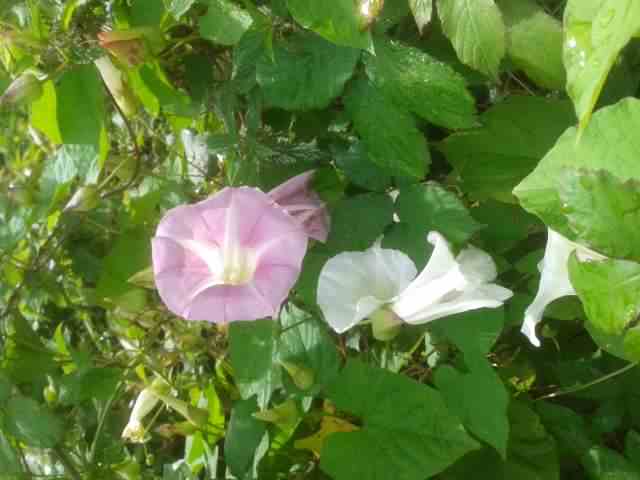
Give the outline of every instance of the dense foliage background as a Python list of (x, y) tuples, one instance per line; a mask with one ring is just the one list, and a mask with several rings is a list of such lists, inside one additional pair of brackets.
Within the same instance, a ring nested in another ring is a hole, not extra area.
[[(637, 319), (640, 312), (640, 102), (635, 99), (640, 81), (640, 3), (635, 0), (0, 0), (0, 32), (0, 206), (0, 478), (141, 479), (464, 479), (640, 478), (640, 332)], [(186, 321), (171, 314), (157, 296), (151, 268), (150, 239), (167, 209), (204, 198), (226, 185), (270, 188), (308, 169), (316, 169), (313, 186), (330, 208), (331, 232), (327, 243), (311, 243), (299, 279), (279, 318), (221, 325)], [(406, 252), (421, 270), (432, 252), (424, 237), (429, 230), (441, 231), (458, 250), (470, 242), (490, 253), (498, 265), (500, 283), (516, 293), (503, 308), (468, 312), (420, 326), (405, 326), (391, 342), (376, 341), (365, 324), (338, 336), (328, 329), (316, 304), (317, 277), (324, 263), (339, 252), (365, 249), (384, 233), (383, 246)], [(557, 300), (546, 310), (538, 349), (519, 332), (525, 310), (536, 291), (548, 227), (609, 257), (601, 262), (568, 261), (577, 295)], [(148, 407), (137, 435), (122, 435), (137, 398)], [(107, 54), (116, 70), (105, 77), (93, 62)]]

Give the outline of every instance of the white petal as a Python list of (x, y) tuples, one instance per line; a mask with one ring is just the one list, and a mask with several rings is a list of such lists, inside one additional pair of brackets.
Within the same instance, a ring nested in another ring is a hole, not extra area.
[(420, 288), (430, 283), (434, 280), (445, 275), (452, 269), (457, 267), (457, 263), (448, 243), (446, 239), (438, 232), (433, 231), (428, 234), (427, 239), (435, 247), (427, 264), (421, 273), (415, 279), (408, 288), (412, 290)]
[(463, 292), (446, 301), (436, 304), (417, 312), (412, 315), (407, 317), (403, 317), (404, 321), (411, 324), (423, 324), (441, 318), (462, 312), (484, 308), (498, 308), (508, 299), (513, 295), (513, 292), (505, 288), (495, 284), (484, 284)]
[[(521, 331), (534, 346), (540, 346), (540, 342), (535, 333), (536, 326), (542, 319), (544, 311), (548, 304), (559, 298), (570, 295), (575, 295), (575, 291), (570, 282), (568, 268), (568, 261), (571, 253), (579, 246), (551, 229), (548, 229), (548, 238), (543, 259), (540, 264), (541, 276), (538, 290), (534, 299), (525, 312), (525, 316)], [(581, 250), (599, 255), (581, 246)]]
[(320, 273), (318, 284), (317, 301), (328, 323), (336, 332), (341, 333), (352, 327), (393, 298), (408, 285), (415, 276), (417, 271), (412, 261), (404, 253), (394, 250), (380, 248), (377, 244), (364, 252), (346, 252), (336, 255), (327, 262)]
[(461, 252), (456, 259), (465, 278), (471, 283), (477, 284), (491, 282), (497, 277), (497, 269), (495, 263), (489, 254), (475, 247), (471, 246)]

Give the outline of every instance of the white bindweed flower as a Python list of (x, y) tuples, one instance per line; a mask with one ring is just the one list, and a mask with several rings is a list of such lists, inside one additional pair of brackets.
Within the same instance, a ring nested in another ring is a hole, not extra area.
[(383, 248), (377, 243), (365, 252), (345, 252), (329, 260), (320, 273), (318, 288), (318, 303), (331, 327), (340, 334), (367, 317), (372, 319), (375, 337), (381, 339), (392, 338), (392, 331), (403, 322), (414, 324), (422, 324), (450, 315), (480, 308), (497, 308), (513, 295), (510, 290), (491, 283), (497, 276), (495, 264), (488, 254), (474, 247), (468, 247), (455, 258), (446, 239), (437, 232), (430, 232), (427, 238), (434, 246), (433, 254), (423, 271), (416, 277), (417, 270), (411, 260), (402, 252)]
[(143, 389), (137, 397), (131, 412), (129, 420), (122, 433), (121, 437), (134, 443), (140, 443), (144, 442), (144, 438), (146, 431), (141, 421), (154, 409), (161, 399), (159, 396), (163, 394), (168, 389), (168, 385), (161, 379), (155, 379), (151, 385)]
[(545, 309), (550, 303), (559, 298), (576, 294), (569, 277), (568, 262), (570, 256), (574, 250), (581, 261), (592, 260), (602, 260), (606, 257), (570, 240), (549, 228), (548, 237), (543, 259), (538, 266), (541, 276), (537, 293), (533, 301), (525, 311), (525, 316), (521, 331), (534, 346), (538, 347), (542, 344), (536, 334), (536, 326), (541, 321)]

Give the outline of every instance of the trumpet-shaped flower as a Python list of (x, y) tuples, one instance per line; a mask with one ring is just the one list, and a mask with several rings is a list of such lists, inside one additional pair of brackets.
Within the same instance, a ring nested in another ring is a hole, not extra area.
[(159, 224), (152, 242), (152, 252), (155, 282), (162, 300), (172, 312), (189, 320), (205, 320), (218, 323), (242, 320), (251, 320), (275, 315), (299, 275), (307, 244), (307, 236), (299, 224), (263, 192), (252, 187), (224, 188), (208, 199), (193, 205), (176, 207), (168, 212)]
[(381, 321), (388, 328), (392, 328), (401, 321), (412, 324), (422, 324), (450, 315), (474, 309), (499, 307), (513, 294), (510, 290), (491, 283), (497, 276), (495, 264), (489, 255), (471, 246), (455, 257), (444, 237), (437, 232), (430, 232), (427, 238), (434, 246), (433, 254), (423, 271), (418, 275), (414, 264), (404, 253), (394, 250), (381, 248), (378, 243), (364, 252), (345, 252), (334, 257), (326, 263), (320, 274), (317, 299), (327, 321), (334, 330), (340, 333), (346, 331), (366, 317), (372, 318), (374, 322)]
[(311, 188), (311, 183), (315, 172), (310, 170), (292, 178), (270, 191), (268, 195), (283, 208), (303, 226), (308, 236), (321, 242), (325, 242), (328, 236), (329, 228), (329, 216), (325, 205), (317, 194)]
[(132, 67), (138, 65), (143, 62), (145, 55), (144, 37), (150, 33), (150, 29), (144, 28), (137, 28), (133, 29), (120, 31), (109, 31), (101, 32), (97, 35), (100, 46), (108, 51), (127, 66)]
[(535, 347), (539, 347), (541, 343), (536, 334), (536, 326), (541, 321), (545, 308), (553, 301), (564, 296), (577, 295), (570, 281), (568, 269), (568, 260), (574, 250), (580, 260), (601, 260), (607, 258), (602, 255), (576, 243), (569, 240), (552, 229), (548, 229), (548, 237), (543, 259), (538, 266), (541, 276), (537, 293), (533, 301), (525, 311), (525, 316), (521, 331)]

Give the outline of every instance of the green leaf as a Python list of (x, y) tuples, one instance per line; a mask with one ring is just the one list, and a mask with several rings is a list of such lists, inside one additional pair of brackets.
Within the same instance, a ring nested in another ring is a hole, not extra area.
[(462, 244), (466, 243), (475, 232), (482, 228), (472, 217), (460, 199), (453, 193), (446, 190), (436, 183), (430, 182), (425, 185), (415, 185), (400, 189), (400, 193), (395, 204), (396, 211), (401, 221), (423, 229), (426, 238), (427, 232), (434, 230), (438, 231), (453, 243)]
[(488, 247), (487, 250), (492, 252), (501, 253), (509, 250), (514, 247), (521, 241), (527, 238), (532, 228), (539, 225), (539, 220), (535, 217), (516, 205), (499, 202), (492, 200), (487, 200), (471, 210), (472, 216), (481, 224), (486, 225), (486, 227), (479, 231), (477, 235), (482, 241), (484, 246)]
[(440, 472), (468, 452), (479, 447), (477, 442), (467, 435), (458, 419), (448, 411), (439, 393), (429, 387), (417, 383), (405, 377), (350, 359), (337, 380), (329, 387), (328, 396), (338, 408), (361, 418), (364, 426), (358, 431), (346, 433), (337, 433), (329, 436), (321, 452), (321, 468), (336, 480), (371, 479), (423, 480)]
[(636, 180), (628, 180), (624, 183), (605, 170), (567, 169), (564, 173), (560, 187), (560, 199), (564, 207), (563, 212), (566, 216), (577, 241), (590, 246), (598, 251), (611, 257), (635, 260), (640, 260), (640, 231), (637, 227), (640, 223), (640, 182)]
[(476, 363), (470, 373), (462, 373), (447, 365), (439, 367), (435, 372), (434, 381), (437, 388), (441, 391), (448, 408), (459, 417), (466, 428), (477, 437), (492, 446), (505, 458), (509, 433), (509, 421), (507, 416), (509, 396), (501, 380), (488, 363), (489, 362)]
[(482, 127), (449, 136), (439, 147), (454, 168), (453, 176), (460, 181), (460, 186), (466, 193), (479, 200), (490, 198), (502, 201), (513, 202), (511, 191), (538, 163), (554, 144), (560, 134), (575, 121), (570, 102), (539, 97), (514, 95), (495, 105), (482, 114), (480, 119)]
[(471, 369), (479, 360), (482, 364), (486, 356), (501, 333), (504, 325), (504, 309), (481, 309), (454, 315), (435, 321), (431, 324), (434, 332), (454, 343), (464, 354), (466, 363)]
[(96, 68), (92, 64), (77, 67), (63, 74), (57, 86), (56, 93), (57, 120), (62, 142), (68, 144), (85, 144), (98, 146), (100, 142), (100, 137), (104, 124), (105, 111), (104, 102), (105, 97), (102, 81)]
[(283, 331), (279, 338), (278, 347), (278, 360), (308, 371), (312, 374), (312, 384), (302, 390), (295, 385), (288, 374), (284, 374), (285, 386), (289, 386), (290, 390), (305, 396), (311, 396), (315, 395), (335, 378), (340, 368), (340, 358), (336, 348), (323, 323), (316, 318), (291, 304), (289, 304), (281, 310), (280, 319)]
[(564, 214), (560, 193), (564, 180), (563, 171), (568, 167), (573, 168), (602, 169), (615, 176), (622, 182), (632, 179), (640, 181), (640, 164), (637, 160), (640, 153), (640, 146), (625, 139), (633, 138), (640, 125), (640, 100), (628, 98), (612, 106), (603, 108), (595, 113), (578, 141), (578, 132), (576, 128), (570, 128), (558, 139), (555, 145), (544, 157), (532, 173), (528, 176), (513, 190), (524, 208), (537, 215), (551, 228), (572, 239), (575, 237)]
[(25, 318), (20, 315), (14, 315), (10, 324), (10, 334), (7, 339), (3, 352), (2, 365), (3, 370), (11, 381), (17, 385), (33, 382), (44, 383), (46, 375), (56, 370), (56, 366), (53, 353), (46, 348), (40, 337), (31, 327)]
[(53, 144), (61, 144), (62, 140), (58, 123), (58, 115), (57, 110), (58, 99), (55, 86), (53, 80), (48, 80), (42, 83), (43, 92), (42, 95), (31, 103), (31, 110), (30, 121), (32, 125), (46, 135)]
[(366, 80), (360, 79), (354, 82), (344, 101), (346, 110), (353, 121), (355, 129), (361, 137), (373, 162), (396, 175), (423, 178), (431, 159), (424, 136), (417, 128), (414, 120), (410, 113), (398, 107), (385, 95)]
[(265, 56), (270, 59), (272, 51), (268, 46), (271, 42), (272, 32), (270, 27), (259, 22), (255, 22), (234, 47), (233, 54), (233, 66), (232, 79), (236, 90), (240, 93), (247, 93), (257, 84), (256, 73), (257, 63)]
[(133, 287), (128, 281), (134, 274), (147, 267), (150, 261), (150, 233), (144, 228), (140, 227), (123, 233), (117, 239), (112, 249), (103, 262), (102, 269), (96, 288), (96, 298), (106, 298), (115, 299), (132, 291), (138, 290), (144, 293), (144, 290)]
[(533, 0), (496, 0), (507, 26), (507, 54), (515, 66), (525, 72), (529, 78), (539, 85), (549, 89), (560, 90), (564, 88), (566, 80), (566, 75), (562, 59), (563, 39), (561, 23), (550, 15)]
[(327, 107), (331, 101), (341, 94), (345, 84), (351, 77), (361, 52), (356, 49), (335, 45), (314, 34), (300, 34), (275, 43), (273, 50), (273, 59), (268, 55), (263, 55), (256, 66), (257, 83), (262, 87), (266, 105), (290, 110), (302, 110), (321, 109)]
[(64, 389), (60, 395), (60, 401), (67, 404), (78, 404), (89, 401), (96, 401), (103, 402), (107, 401), (116, 389), (122, 377), (122, 370), (115, 368), (91, 368), (87, 370), (75, 372), (68, 376), (63, 377), (62, 382)]
[(536, 405), (536, 410), (540, 416), (543, 423), (547, 430), (555, 437), (561, 452), (565, 451), (578, 458), (592, 446), (593, 442), (589, 435), (584, 418), (574, 411), (569, 408), (556, 404), (548, 402), (538, 402)]
[(184, 14), (186, 14), (195, 2), (197, 0), (165, 0), (166, 7), (168, 12), (178, 21)]
[(0, 371), (0, 405), (2, 405), (10, 396), (13, 388), (11, 383), (2, 371)]
[(438, 0), (437, 9), (445, 35), (450, 39), (461, 61), (497, 81), (500, 63), (505, 54), (506, 47), (505, 36), (505, 26), (500, 12), (493, 0)]
[(425, 267), (433, 249), (432, 245), (426, 240), (426, 232), (422, 226), (401, 222), (394, 222), (391, 226), (385, 233), (382, 243), (383, 248), (387, 248), (399, 250), (408, 255), (414, 263), (419, 272)]
[(168, 112), (185, 115), (191, 114), (193, 110), (190, 104), (190, 98), (172, 85), (158, 62), (142, 64), (138, 69), (129, 71), (129, 79), (133, 91), (138, 97), (149, 112), (155, 116), (159, 114), (161, 109)]
[(425, 26), (431, 21), (432, 12), (433, 8), (433, 0), (409, 0), (409, 5), (420, 34), (422, 34)]
[(199, 30), (202, 37), (222, 45), (234, 45), (239, 42), (244, 33), (248, 30), (253, 22), (251, 15), (228, 0), (207, 0), (208, 8), (206, 15), (199, 19)]
[(525, 403), (517, 401), (512, 401), (509, 408), (509, 412), (511, 433), (509, 441), (508, 460), (505, 466), (505, 479), (559, 480), (559, 465), (555, 442), (545, 429), (536, 413)]
[(287, 0), (287, 6), (293, 18), (305, 28), (312, 30), (333, 43), (356, 48), (366, 49), (371, 46), (371, 37), (368, 29), (363, 29), (364, 19), (360, 16), (358, 4), (350, 0), (327, 0), (320, 2), (304, 0)]
[(234, 372), (234, 378), (243, 399), (247, 399), (257, 394), (257, 402), (261, 409), (266, 408), (273, 390), (281, 384), (281, 376), (280, 367), (274, 364), (276, 356), (278, 326), (271, 320), (265, 319), (251, 322), (235, 322), (230, 324), (229, 330), (230, 352), (230, 359)]
[(640, 3), (634, 0), (569, 0), (565, 8), (564, 17), (564, 25), (565, 39), (563, 53), (564, 63), (567, 73), (567, 92), (573, 101), (580, 125), (580, 130), (583, 131), (589, 122), (594, 107), (606, 80), (608, 74), (622, 49), (640, 28)]
[(164, 1), (159, 1), (149, 2), (146, 0), (133, 0), (130, 11), (130, 18), (132, 26), (142, 26), (157, 27), (161, 25), (165, 12)]
[(640, 434), (635, 430), (629, 430), (625, 436), (624, 451), (625, 456), (632, 462), (638, 470), (640, 467)]
[(51, 448), (57, 445), (63, 437), (64, 431), (63, 423), (45, 407), (30, 398), (15, 396), (8, 401), (5, 409), (4, 422), (6, 432), (12, 435), (17, 439), (32, 447), (45, 448)]
[(393, 208), (393, 203), (390, 197), (385, 194), (370, 193), (344, 198), (337, 203), (331, 213), (331, 229), (325, 248), (331, 251), (346, 251), (367, 250), (383, 232), (384, 228), (392, 222)]
[(442, 475), (443, 480), (465, 480), (469, 478), (476, 480), (559, 480), (559, 471), (558, 458), (553, 438), (546, 432), (538, 417), (526, 404), (516, 401), (512, 401), (509, 408), (510, 428), (509, 444), (506, 461), (502, 461), (493, 450), (485, 449), (473, 452), (464, 457)]
[(255, 398), (236, 401), (232, 411), (227, 433), (225, 437), (224, 449), (225, 459), (228, 467), (233, 475), (237, 478), (244, 479), (246, 474), (252, 466), (255, 453), (254, 453), (267, 429), (267, 423), (257, 420), (252, 414), (258, 411)]
[(375, 55), (367, 54), (365, 58), (367, 74), (375, 86), (396, 104), (435, 124), (451, 129), (468, 128), (476, 125), (475, 110), (475, 101), (467, 90), (464, 78), (446, 64), (417, 49), (383, 39), (375, 41)]
[(574, 254), (569, 260), (569, 269), (571, 282), (582, 302), (588, 319), (587, 328), (598, 345), (616, 355), (631, 361), (640, 361), (640, 343), (638, 322), (637, 318), (640, 313), (640, 264), (623, 260), (613, 260), (580, 262)]
[[(7, 439), (2, 431), (0, 431), (0, 465), (2, 465), (2, 473), (9, 475), (8, 480), (13, 480), (12, 474), (18, 474), (22, 472), (21, 465), (16, 452)], [(21, 478), (16, 475), (16, 479)]]
[(337, 152), (335, 157), (336, 165), (342, 170), (349, 181), (358, 186), (367, 190), (383, 192), (392, 184), (392, 179), (389, 172), (371, 161), (365, 146), (362, 142), (357, 142), (352, 144), (346, 149), (342, 149)]
[(640, 471), (630, 462), (617, 452), (604, 446), (596, 445), (591, 448), (582, 458), (582, 464), (590, 480), (640, 480)]

